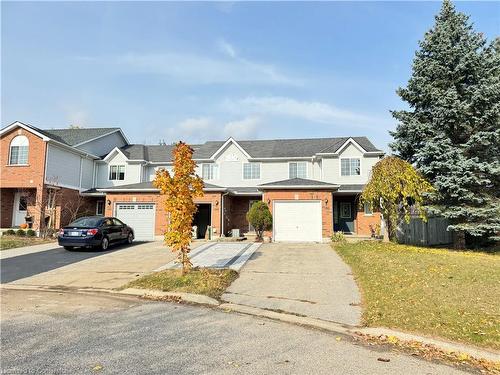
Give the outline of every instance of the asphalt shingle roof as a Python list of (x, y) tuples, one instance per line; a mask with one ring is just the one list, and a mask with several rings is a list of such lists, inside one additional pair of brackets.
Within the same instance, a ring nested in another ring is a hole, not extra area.
[[(236, 141), (252, 158), (311, 157), (318, 153), (335, 153), (350, 137), (341, 137), (339, 138), (286, 139), (266, 140), (256, 140)], [(136, 159), (145, 160), (153, 162), (170, 162), (172, 158), (173, 145), (144, 145), (136, 144), (122, 147), (121, 149), (129, 159)], [(218, 150), (224, 145), (225, 141), (209, 141), (200, 145), (192, 145), (194, 152), (193, 157), (195, 160), (204, 159), (208, 159)], [(351, 138), (368, 152), (379, 151), (366, 137), (353, 137)]]
[(299, 186), (336, 186), (335, 184), (314, 180), (298, 178), (292, 178), (294, 179), (290, 179), (272, 182), (259, 185), (259, 187), (271, 187), (292, 186), (290, 187)]
[(110, 133), (114, 131), (121, 130), (117, 127), (93, 128), (75, 128), (53, 129), (40, 129), (31, 125), (26, 125), (42, 134), (56, 141), (72, 146)]
[(339, 192), (346, 191), (359, 191), (359, 192), (363, 191), (363, 190), (365, 186), (364, 184), (343, 184), (342, 186), (341, 184), (338, 190)]

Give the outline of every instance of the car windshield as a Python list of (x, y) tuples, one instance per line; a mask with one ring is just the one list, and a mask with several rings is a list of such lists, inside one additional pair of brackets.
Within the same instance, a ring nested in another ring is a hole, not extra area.
[(82, 217), (69, 224), (68, 226), (89, 228), (98, 226), (102, 218), (86, 217)]

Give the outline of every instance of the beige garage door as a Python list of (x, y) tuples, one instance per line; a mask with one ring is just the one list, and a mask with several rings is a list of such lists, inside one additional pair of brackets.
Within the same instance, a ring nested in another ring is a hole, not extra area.
[(291, 200), (289, 201), (275, 201), (273, 205), (273, 233), (274, 241), (283, 242), (322, 242), (322, 226), (321, 201), (317, 200), (311, 200), (303, 201)]

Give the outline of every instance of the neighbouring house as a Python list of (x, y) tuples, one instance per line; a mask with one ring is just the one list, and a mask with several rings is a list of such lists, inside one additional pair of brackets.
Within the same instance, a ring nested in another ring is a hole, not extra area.
[[(274, 241), (322, 241), (335, 231), (368, 236), (371, 232), (370, 228), (380, 224), (380, 213), (370, 211), (369, 206), (359, 207), (358, 197), (368, 179), (372, 167), (385, 154), (364, 137), (258, 140), (242, 140), (208, 141), (202, 144), (192, 145), (198, 173), (204, 180), (204, 196), (197, 200), (198, 211), (194, 218), (198, 237), (203, 238), (209, 225), (216, 236), (229, 235), (234, 228), (244, 234), (253, 231), (245, 216), (254, 201), (261, 200), (267, 203), (273, 215), (273, 229), (269, 234)], [(49, 213), (35, 213), (31, 219), (34, 228), (38, 228), (42, 220), (53, 219), (57, 226), (66, 225), (69, 215), (65, 206), (71, 201), (80, 201), (85, 210), (94, 214), (115, 216), (132, 226), (138, 240), (152, 240), (162, 235), (166, 227), (166, 216), (159, 191), (151, 185), (158, 168), (172, 169), (172, 145), (154, 145), (130, 144), (121, 130), (116, 128), (39, 129), (18, 121), (1, 130), (1, 227), (14, 227), (24, 223), (34, 197), (41, 197), (57, 190), (55, 206)]]

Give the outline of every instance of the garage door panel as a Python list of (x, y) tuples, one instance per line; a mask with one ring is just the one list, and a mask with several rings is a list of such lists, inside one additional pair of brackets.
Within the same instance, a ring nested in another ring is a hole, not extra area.
[(141, 203), (117, 203), (115, 216), (128, 225), (134, 230), (135, 239), (139, 241), (154, 241), (155, 217), (155, 204)]
[(301, 242), (314, 241), (318, 242), (322, 240), (322, 226), (321, 201), (314, 200), (308, 201), (297, 201), (278, 201), (274, 202), (274, 241), (280, 241)]

